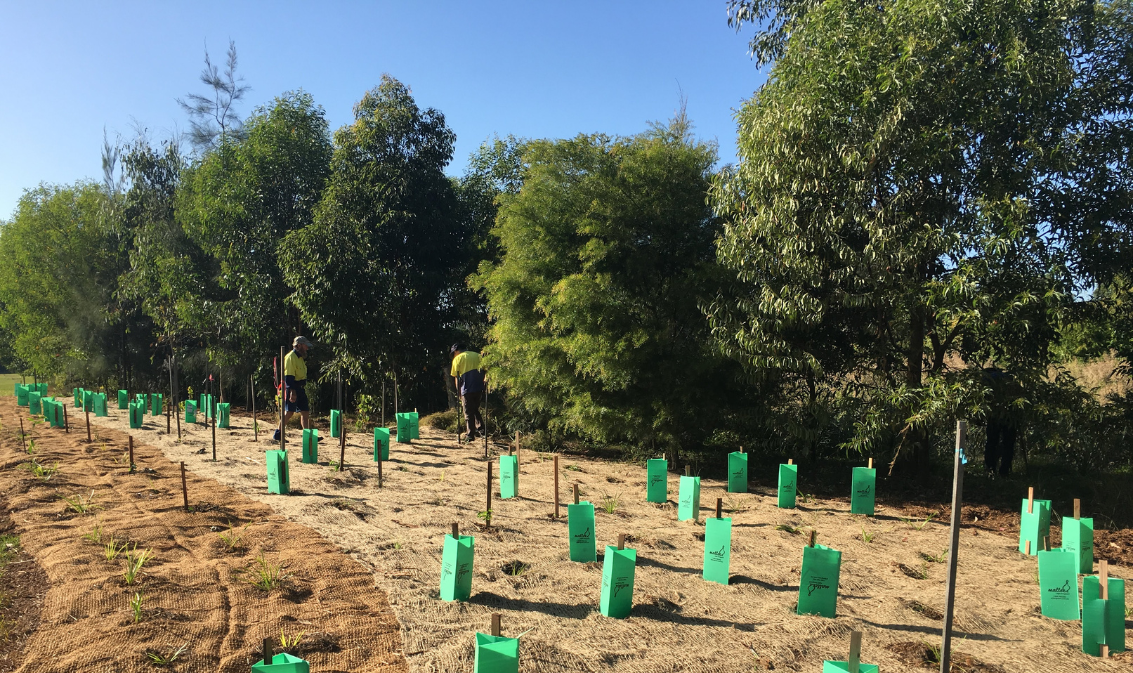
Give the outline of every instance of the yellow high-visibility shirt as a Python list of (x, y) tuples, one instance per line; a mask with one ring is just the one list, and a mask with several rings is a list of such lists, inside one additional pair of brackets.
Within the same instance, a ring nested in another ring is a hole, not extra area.
[(307, 366), (305, 361), (294, 349), (285, 356), (284, 363), (284, 377), (292, 376), (297, 383), (305, 380), (307, 376)]

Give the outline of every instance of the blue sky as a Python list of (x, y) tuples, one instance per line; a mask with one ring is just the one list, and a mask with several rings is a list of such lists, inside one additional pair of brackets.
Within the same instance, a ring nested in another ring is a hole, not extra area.
[(285, 91), (303, 87), (326, 109), (332, 130), (350, 121), (352, 105), (387, 72), (410, 86), (419, 105), (441, 109), (458, 139), (450, 174), (461, 174), (469, 154), (493, 134), (545, 138), (569, 137), (581, 133), (633, 134), (673, 115), (683, 91), (698, 135), (719, 140), (722, 163), (735, 161), (735, 110), (765, 79), (746, 53), (750, 29), (739, 35), (727, 26), (725, 0), (687, 0), (683, 2), (295, 2), (18, 2), (0, 1), (0, 130), (0, 219), (11, 216), (21, 192), (42, 182), (65, 183), (101, 176), (100, 149), (104, 132), (129, 138), (141, 127), (156, 141), (189, 127), (175, 99), (202, 88), (198, 81), (206, 44), (215, 61), (221, 63), (230, 38), (237, 42), (240, 72), (252, 89), (240, 108), (241, 114)]

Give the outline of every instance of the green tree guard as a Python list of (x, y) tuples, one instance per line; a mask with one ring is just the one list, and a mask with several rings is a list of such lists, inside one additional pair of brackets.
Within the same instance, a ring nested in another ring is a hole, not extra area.
[(595, 562), (596, 557), (595, 512), (593, 503), (582, 501), (577, 504), (571, 504), (567, 506), (570, 561), (577, 562)]
[(474, 673), (518, 673), (519, 669), (518, 653), (519, 649), (519, 638), (509, 638), (480, 633), (476, 633), (474, 664)]
[(499, 455), (499, 462), (500, 486), (500, 495), (501, 499), (509, 499), (518, 496), (518, 457), (514, 455)]
[(796, 507), (797, 487), (797, 470), (798, 466), (793, 464), (779, 464), (777, 506), (780, 508), (794, 509)]
[(727, 491), (730, 493), (744, 493), (748, 492), (748, 457), (746, 453), (740, 452), (732, 452), (728, 454), (728, 480)]
[(1038, 552), (1038, 565), (1041, 615), (1049, 618), (1070, 621), (1080, 619), (1077, 566), (1076, 554), (1062, 549)]
[(389, 428), (385, 427), (377, 427), (374, 431), (374, 461), (377, 462), (380, 454), (380, 460), (385, 461), (389, 461), (389, 445), (390, 439), (389, 432)]
[(318, 460), (318, 453), (319, 437), (317, 428), (310, 428), (302, 430), (302, 455), (301, 462), (307, 464), (315, 464)]
[(42, 413), (41, 406), (41, 394), (37, 391), (30, 391), (28, 394), (28, 401), (29, 413), (38, 415)]
[(267, 464), (268, 493), (285, 495), (290, 493), (289, 480), (288, 457), (286, 450), (270, 450), (266, 452)]
[(1028, 512), (1028, 499), (1022, 499), (1020, 533), (1018, 550), (1022, 553), (1028, 553), (1028, 541), (1030, 555), (1036, 555), (1041, 547), (1040, 543), (1045, 538), (1049, 536), (1050, 526), (1051, 500), (1032, 500), (1032, 511)]
[(1101, 645), (1107, 645), (1111, 654), (1125, 651), (1125, 583), (1122, 579), (1109, 577), (1107, 583), (1109, 597), (1103, 601), (1100, 596), (1100, 581), (1098, 575), (1088, 575), (1083, 578), (1082, 591), (1083, 607), (1082, 612), (1082, 648), (1084, 653), (1094, 656), (1101, 656)]
[(678, 521), (698, 520), (700, 507), (700, 477), (686, 476), (681, 476), (679, 482), (678, 509)]
[(467, 601), (471, 594), (473, 565), (474, 559), (474, 538), (470, 536), (460, 536), (455, 538), (450, 534), (446, 534), (443, 548), (440, 593), (442, 600), (449, 601)]
[(196, 423), (197, 403), (191, 400), (185, 400), (185, 423), (189, 424), (192, 423)]
[(636, 559), (636, 550), (628, 548), (620, 550), (610, 544), (605, 547), (600, 605), (600, 611), (604, 616), (620, 619), (628, 617), (631, 611)]
[(841, 556), (841, 552), (821, 545), (804, 547), (797, 614), (815, 614), (834, 619), (836, 612)]
[(875, 502), (876, 470), (872, 468), (860, 467), (854, 467), (852, 475), (851, 513), (873, 516), (875, 512)]
[(730, 573), (731, 519), (710, 517), (705, 520), (705, 540), (702, 576), (705, 580), (725, 585), (729, 585)]
[(219, 403), (217, 406), (217, 428), (230, 429), (230, 403)]
[(253, 673), (310, 673), (310, 668), (308, 662), (300, 658), (287, 653), (280, 653), (272, 655), (271, 662), (266, 663), (261, 659), (259, 662), (252, 665), (251, 669)]
[(129, 399), (128, 395), (128, 391), (124, 390), (117, 390), (118, 407), (116, 407), (120, 410), (128, 409)]
[(333, 409), (330, 412), (329, 426), (330, 424), (330, 434), (332, 438), (340, 438), (342, 431), (342, 414), (341, 410)]
[(1093, 518), (1085, 518), (1075, 519), (1069, 516), (1064, 516), (1063, 519), (1061, 548), (1074, 554), (1075, 562), (1075, 573), (1080, 574), (1089, 574), (1093, 572), (1094, 547), (1093, 539), (1094, 527)]
[(655, 503), (663, 503), (667, 502), (667, 459), (649, 459), (647, 462), (647, 501)]

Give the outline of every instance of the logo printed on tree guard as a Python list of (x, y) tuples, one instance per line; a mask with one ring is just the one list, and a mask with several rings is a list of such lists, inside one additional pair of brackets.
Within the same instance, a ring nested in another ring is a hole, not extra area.
[(446, 577), (453, 574), (451, 562), (443, 564), (442, 573), (442, 581)]
[(865, 497), (869, 495), (872, 487), (867, 485), (862, 489), (856, 490), (857, 495)]
[(1060, 600), (1069, 600), (1069, 594), (1072, 590), (1070, 586), (1069, 580), (1066, 580), (1063, 586), (1059, 587), (1055, 587), (1047, 589), (1048, 593), (1054, 594), (1051, 599)]
[(709, 551), (710, 560), (714, 562), (722, 562), (726, 554), (726, 546), (722, 545), (718, 551)]
[(828, 583), (828, 578), (824, 577), (813, 577), (808, 584), (808, 597), (818, 590), (826, 590), (830, 589), (830, 585)]
[(457, 579), (458, 581), (465, 575), (469, 574), (469, 567), (468, 569), (469, 564), (465, 563), (461, 563), (459, 567), (457, 574)]
[(631, 584), (627, 576), (620, 576), (615, 578), (612, 595), (616, 597), (620, 591), (631, 586)]
[(664, 480), (662, 475), (652, 475), (650, 479), (650, 486), (652, 486), (660, 483)]
[(784, 483), (783, 488), (786, 489), (794, 489), (795, 487), (795, 481), (790, 481), (792, 482)]
[(574, 538), (576, 544), (587, 543), (591, 540), (591, 529), (588, 527), (585, 532), (576, 534)]

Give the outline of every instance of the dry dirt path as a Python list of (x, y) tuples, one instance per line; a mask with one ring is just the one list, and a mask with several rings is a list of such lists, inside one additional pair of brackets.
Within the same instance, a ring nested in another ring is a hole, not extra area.
[[(192, 470), (271, 506), (282, 517), (311, 527), (370, 567), (398, 617), (410, 670), (424, 672), (472, 671), (474, 631), (488, 631), (490, 612), (502, 612), (504, 635), (522, 634), (521, 672), (607, 671), (660, 672), (781, 670), (819, 671), (822, 659), (844, 659), (851, 628), (864, 631), (863, 661), (880, 664), (883, 671), (927, 671), (913, 662), (925, 643), (939, 643), (939, 611), (944, 599), (945, 566), (925, 559), (943, 554), (948, 545), (946, 524), (933, 521), (919, 528), (902, 519), (902, 511), (880, 505), (874, 518), (850, 515), (847, 501), (812, 500), (795, 510), (777, 510), (773, 493), (727, 494), (720, 480), (703, 480), (701, 523), (719, 496), (733, 519), (732, 585), (709, 584), (700, 578), (703, 524), (676, 521), (677, 477), (670, 474), (668, 504), (645, 503), (645, 469), (639, 465), (563, 457), (559, 468), (564, 505), (573, 482), (580, 484), (583, 499), (619, 498), (615, 515), (598, 512), (596, 525), (599, 548), (625, 533), (639, 555), (632, 617), (613, 620), (598, 613), (601, 566), (568, 561), (566, 521), (550, 519), (553, 472), (550, 456), (521, 452), (520, 499), (495, 500), (492, 532), (479, 531), (477, 513), (485, 509), (486, 474), (482, 446), (459, 446), (450, 434), (421, 428), (421, 439), (409, 445), (393, 443), (380, 489), (370, 435), (350, 433), (344, 473), (331, 469), (325, 458), (338, 459), (338, 442), (324, 436), (319, 465), (301, 465), (291, 432), (291, 496), (267, 494), (263, 451), (271, 447), (264, 435), (254, 444), (249, 418), (234, 415), (232, 430), (217, 430), (217, 462), (211, 462), (210, 433), (201, 426), (185, 428), (183, 442), (165, 434), (165, 418), (149, 418), (136, 436)], [(1129, 667), (1129, 654), (1105, 664), (1080, 652), (1080, 623), (1049, 620), (1039, 615), (1036, 562), (1017, 553), (1013, 537), (967, 528), (962, 532), (955, 648), (988, 665), (971, 671), (1115, 671)], [(818, 531), (819, 541), (844, 552), (837, 619), (795, 615), (803, 539), (811, 527)], [(437, 597), (443, 537), (453, 522), (476, 534), (473, 595), (468, 603), (445, 603)], [(122, 431), (126, 426), (126, 412), (114, 410), (98, 423)], [(1116, 567), (1114, 575), (1131, 578), (1129, 567)], [(511, 575), (517, 561), (527, 570)], [(280, 551), (289, 543), (276, 535)]]
[[(27, 415), (11, 397), (0, 398), (0, 488), (22, 548), (45, 571), (48, 584), (36, 629), (26, 641), (20, 673), (153, 671), (147, 652), (165, 656), (184, 646), (173, 671), (245, 673), (261, 648), (262, 638), (306, 633), (297, 650), (318, 671), (393, 673), (406, 670), (397, 624), (383, 592), (374, 587), (372, 574), (310, 528), (294, 522), (232, 489), (190, 470), (187, 481), (195, 512), (183, 511), (179, 467), (145, 442), (146, 434), (135, 435), (138, 473), (130, 474), (124, 457), (128, 436), (111, 428), (95, 428), (96, 440), (88, 444), (85, 433), (73, 427), (70, 434), (41, 425), (32, 429)], [(125, 585), (123, 555), (108, 561), (103, 544), (83, 539), (99, 524), (104, 542), (110, 537), (153, 553), (134, 586)], [(263, 591), (251, 585), (245, 572), (261, 553), (268, 563), (281, 564), (289, 576), (281, 589)], [(34, 458), (42, 465), (59, 465), (57, 474), (42, 480), (18, 466), (29, 459), (15, 431), (21, 414), (35, 444)], [(232, 522), (242, 532), (243, 546), (229, 552), (219, 536)], [(86, 514), (73, 511), (62, 498), (76, 496), (94, 503)], [(135, 624), (128, 600), (137, 593), (143, 594), (143, 619)]]

